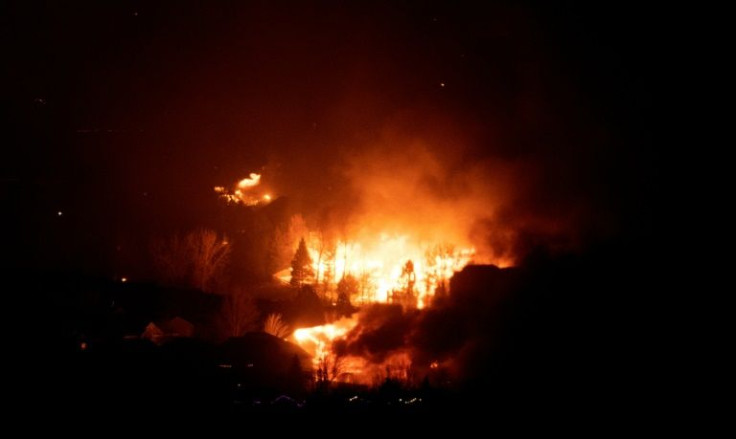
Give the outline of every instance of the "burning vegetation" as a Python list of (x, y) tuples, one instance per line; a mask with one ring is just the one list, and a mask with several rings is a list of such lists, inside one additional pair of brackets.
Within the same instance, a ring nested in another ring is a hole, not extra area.
[(242, 179), (235, 184), (231, 191), (223, 186), (215, 186), (214, 191), (219, 194), (219, 197), (229, 203), (240, 203), (246, 206), (253, 206), (265, 204), (271, 201), (271, 195), (267, 192), (261, 190), (260, 186), (261, 175), (256, 173), (250, 173), (248, 177)]
[[(9, 154), (2, 181), (10, 243), (3, 248), (12, 277), (6, 289), (20, 304), (7, 307), (27, 334), (16, 344), (37, 350), (37, 357), (11, 356), (11, 363), (34, 370), (27, 383), (41, 383), (28, 396), (47, 405), (46, 395), (84, 394), (92, 407), (102, 395), (115, 403), (119, 397), (202, 407), (222, 400), (231, 408), (336, 395), (349, 406), (370, 393), (390, 406), (413, 404), (434, 390), (485, 397), (507, 386), (507, 395), (563, 395), (571, 381), (588, 390), (590, 381), (615, 383), (621, 368), (595, 368), (616, 359), (588, 352), (616, 348), (604, 338), (621, 330), (620, 308), (639, 309), (641, 292), (662, 289), (658, 282), (645, 280), (663, 245), (651, 235), (664, 224), (654, 210), (660, 203), (659, 154), (647, 149), (652, 140), (646, 63), (652, 51), (641, 31), (659, 21), (623, 7), (544, 6), (487, 2), (390, 2), (364, 7), (356, 4), (245, 2), (227, 6), (198, 2), (171, 9), (158, 2), (77, 8), (15, 5), (9, 10), (11, 71), (9, 102), (16, 107), (6, 132)], [(69, 405), (75, 419), (85, 411)]]
[[(479, 254), (469, 238), (474, 219), (465, 215), (478, 212), (478, 208), (469, 209), (477, 194), (469, 181), (461, 182), (468, 193), (458, 196), (449, 184), (451, 195), (436, 193), (426, 185), (426, 176), (437, 178), (444, 172), (436, 157), (420, 147), (413, 166), (408, 167), (402, 176), (389, 178), (386, 167), (363, 164), (359, 194), (362, 205), (341, 216), (330, 212), (305, 217), (300, 213), (294, 214), (273, 232), (273, 260), (268, 269), (271, 279), (287, 288), (309, 292), (320, 299), (324, 324), (309, 326), (296, 323), (286, 339), (296, 343), (310, 355), (314, 382), (325, 384), (340, 382), (375, 386), (387, 379), (416, 384), (421, 372), (440, 372), (449, 359), (423, 358), (419, 364), (410, 343), (414, 327), (425, 311), (451, 296), (450, 279), (467, 265), (490, 261), (504, 267), (512, 262), (509, 254), (494, 258), (491, 253)], [(262, 194), (261, 174), (251, 173), (249, 177), (239, 181), (232, 192), (216, 187), (220, 198), (233, 209), (266, 209)], [(377, 338), (391, 341), (389, 346), (368, 353), (364, 347), (374, 344), (366, 341)], [(362, 161), (378, 162), (377, 157), (362, 157)], [(413, 217), (412, 212), (422, 213), (426, 216)]]

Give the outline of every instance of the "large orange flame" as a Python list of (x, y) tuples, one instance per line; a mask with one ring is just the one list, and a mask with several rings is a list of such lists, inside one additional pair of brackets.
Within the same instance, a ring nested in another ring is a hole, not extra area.
[(335, 341), (346, 337), (358, 324), (357, 315), (349, 318), (345, 317), (332, 323), (314, 327), (297, 329), (293, 334), (294, 341), (312, 356), (313, 367), (321, 376), (323, 380), (373, 385), (378, 384), (386, 378), (398, 378), (404, 380), (408, 379), (408, 371), (411, 364), (411, 360), (407, 352), (395, 352), (379, 364), (373, 364), (360, 356), (350, 355), (337, 356), (333, 351), (332, 346)]
[(319, 252), (320, 244), (315, 236), (310, 236), (309, 247), (315, 275), (315, 282), (324, 284), (327, 279), (338, 280), (350, 275), (359, 280), (360, 291), (355, 299), (361, 304), (375, 302), (397, 302), (399, 293), (403, 292), (413, 296), (410, 303), (405, 304), (422, 308), (426, 306), (438, 287), (443, 287), (455, 271), (460, 270), (472, 260), (474, 253), (474, 248), (457, 248), (453, 246), (413, 242), (408, 235), (391, 235), (384, 233), (379, 235), (375, 241), (338, 241), (334, 247), (332, 254), (326, 256)]

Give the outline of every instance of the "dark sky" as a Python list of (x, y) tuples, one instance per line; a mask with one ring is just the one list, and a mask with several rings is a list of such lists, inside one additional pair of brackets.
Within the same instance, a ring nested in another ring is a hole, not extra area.
[(5, 256), (33, 263), (51, 248), (73, 241), (81, 244), (64, 258), (93, 271), (109, 271), (112, 248), (127, 240), (146, 240), (150, 234), (209, 222), (214, 185), (228, 185), (254, 171), (262, 171), (277, 191), (308, 207), (347, 195), (334, 187), (356, 185), (340, 171), (358, 154), (388, 139), (418, 139), (451, 158), (446, 174), (461, 173), (472, 164), (487, 161), (513, 163), (514, 177), (508, 186), (522, 189), (500, 212), (509, 224), (532, 224), (531, 218), (544, 218), (547, 224), (575, 211), (576, 221), (559, 220), (561, 224), (594, 233), (646, 233), (657, 176), (649, 127), (653, 50), (657, 27), (653, 12), (616, 2), (539, 2), (425, 2), (421, 1), (327, 2), (47, 2), (17, 1), (3, 5), (3, 103), (9, 107), (2, 132), (2, 196), (16, 230)]

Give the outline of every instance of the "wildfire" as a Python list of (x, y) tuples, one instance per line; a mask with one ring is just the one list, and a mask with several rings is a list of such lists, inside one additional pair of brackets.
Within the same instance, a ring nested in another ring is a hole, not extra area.
[(344, 339), (358, 325), (358, 318), (355, 314), (352, 318), (345, 317), (332, 323), (314, 327), (297, 329), (292, 335), (296, 343), (312, 356), (314, 369), (317, 373), (318, 378), (323, 380), (367, 384), (367, 385), (380, 383), (385, 378), (397, 378), (406, 379), (411, 360), (407, 352), (396, 352), (380, 364), (372, 364), (363, 357), (352, 355), (345, 355), (339, 356), (334, 353), (332, 347), (336, 340)]
[[(473, 247), (463, 248), (447, 244), (421, 243), (411, 239), (410, 235), (390, 235), (384, 232), (375, 240), (338, 241), (332, 245), (328, 245), (315, 234), (309, 234), (308, 246), (314, 274), (313, 284), (325, 299), (339, 305), (341, 301), (340, 294), (346, 294), (351, 304), (364, 305), (378, 302), (399, 304), (406, 308), (422, 308), (429, 306), (434, 295), (447, 293), (451, 276), (471, 262), (475, 253)], [(374, 384), (388, 377), (406, 379), (411, 362), (408, 352), (394, 352), (379, 364), (375, 364), (360, 356), (348, 355), (337, 355), (333, 349), (335, 341), (348, 339), (358, 324), (358, 313), (349, 318), (345, 317), (329, 324), (296, 330), (293, 335), (294, 341), (312, 356), (314, 368), (321, 379), (368, 384)], [(351, 287), (345, 287), (344, 283), (347, 278), (352, 279)], [(284, 280), (288, 280), (288, 273), (284, 273)]]
[[(301, 215), (295, 215), (286, 226), (278, 225), (272, 242), (274, 259), (273, 271), (282, 270), (273, 275), (285, 283), (302, 286), (307, 285), (326, 303), (339, 313), (352, 315), (324, 325), (297, 329), (293, 332), (292, 340), (311, 355), (318, 381), (359, 382), (369, 384), (379, 378), (408, 376), (412, 361), (407, 349), (400, 348), (379, 357), (364, 358), (343, 347), (360, 338), (362, 333), (356, 308), (375, 303), (399, 304), (404, 311), (430, 307), (435, 298), (449, 294), (449, 282), (454, 274), (473, 262), (492, 263), (502, 267), (513, 264), (512, 260), (498, 260), (501, 256), (487, 250), (481, 241), (478, 256), (470, 233), (474, 217), (488, 213), (479, 207), (472, 195), (455, 199), (444, 193), (437, 195), (437, 191), (421, 190), (426, 182), (415, 166), (406, 166), (408, 172), (397, 181), (393, 175), (386, 175), (385, 167), (374, 168), (362, 166), (361, 185), (363, 209), (352, 218), (331, 218), (318, 222), (319, 230), (310, 229)], [(252, 206), (269, 203), (275, 196), (264, 187), (260, 174), (252, 173), (229, 188), (221, 186), (214, 189), (226, 202)], [(415, 367), (431, 369), (441, 368), (437, 360)]]
[(351, 318), (343, 318), (333, 323), (309, 328), (303, 328), (295, 330), (293, 334), (294, 338), (299, 345), (312, 356), (316, 368), (320, 361), (331, 353), (331, 345), (335, 339), (344, 337), (348, 332), (356, 326), (358, 320)]
[(356, 302), (362, 304), (377, 302), (394, 302), (411, 307), (424, 308), (436, 291), (446, 289), (448, 280), (454, 273), (470, 263), (475, 253), (472, 247), (458, 249), (454, 246), (415, 242), (407, 235), (391, 235), (383, 233), (373, 242), (367, 240), (355, 241), (337, 241), (330, 249), (315, 235), (310, 236), (308, 247), (313, 264), (314, 277), (315, 284), (321, 287), (323, 291), (329, 292), (331, 285), (348, 276), (355, 280), (356, 291), (352, 291)]
[(344, 381), (353, 381), (357, 378), (364, 378), (364, 359), (357, 357), (343, 357), (338, 359), (331, 349), (334, 341), (343, 337), (358, 324), (357, 318), (343, 318), (335, 322), (329, 324), (307, 328), (298, 329), (294, 331), (293, 337), (297, 344), (312, 356), (313, 367), (318, 375), (318, 379)]
[(259, 194), (256, 188), (260, 186), (262, 174), (250, 173), (248, 177), (242, 179), (235, 184), (232, 191), (223, 186), (215, 186), (214, 191), (219, 194), (219, 197), (230, 203), (241, 203), (248, 206), (252, 206), (269, 203), (273, 198), (269, 193)]

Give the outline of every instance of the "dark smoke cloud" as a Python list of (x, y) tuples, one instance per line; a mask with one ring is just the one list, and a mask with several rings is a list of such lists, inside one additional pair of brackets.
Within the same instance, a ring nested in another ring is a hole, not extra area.
[(461, 383), (475, 378), (487, 364), (487, 359), (480, 359), (494, 353), (502, 335), (504, 320), (508, 316), (510, 299), (520, 286), (518, 269), (502, 269), (492, 266), (469, 266), (452, 279), (451, 295), (436, 299), (430, 307), (422, 310), (402, 310), (401, 306), (377, 304), (360, 310), (356, 327), (334, 346), (336, 355), (351, 355), (363, 357), (379, 370), (382, 363), (398, 352), (409, 354), (416, 377), (430, 376), (437, 373), (429, 368), (432, 363), (440, 364), (443, 372), (449, 373), (453, 381)]
[(403, 312), (396, 306), (377, 305), (361, 311), (358, 327), (339, 344), (339, 353), (365, 356), (376, 370), (381, 370), (383, 361), (398, 353), (406, 353), (411, 360), (412, 376), (420, 382), (426, 378), (432, 385), (448, 387), (504, 399), (536, 397), (554, 398), (564, 394), (584, 394), (589, 398), (600, 398), (627, 379), (631, 371), (623, 365), (632, 360), (629, 353), (623, 351), (631, 341), (628, 327), (632, 322), (622, 321), (638, 292), (634, 286), (638, 279), (643, 279), (640, 266), (620, 266), (625, 249), (614, 246), (606, 246), (583, 257), (538, 255), (525, 261), (520, 267), (502, 269), (492, 266), (469, 266), (452, 278), (450, 295), (436, 300), (426, 309)]
[(361, 356), (374, 363), (382, 363), (390, 354), (405, 350), (407, 345), (407, 335), (410, 331), (413, 324), (414, 313), (404, 313), (400, 305), (388, 305), (374, 304), (363, 308), (360, 313), (356, 327), (346, 335), (344, 339), (339, 341), (335, 345), (335, 352), (338, 356), (347, 355)]

